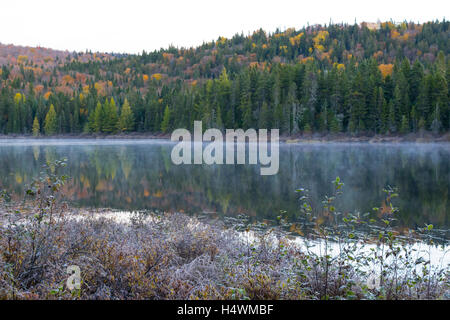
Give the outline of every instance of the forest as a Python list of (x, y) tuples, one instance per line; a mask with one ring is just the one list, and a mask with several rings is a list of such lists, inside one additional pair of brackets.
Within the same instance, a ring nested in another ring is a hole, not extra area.
[(230, 39), (220, 37), (215, 41), (204, 43), (199, 47), (181, 48), (171, 47), (135, 55), (107, 53), (71, 52), (0, 44), (0, 133), (26, 135), (89, 134), (111, 134), (126, 132), (168, 133), (177, 128), (192, 128), (194, 120), (203, 120), (203, 128), (279, 128), (283, 136), (306, 133), (403, 134), (425, 130), (435, 133), (447, 132), (450, 127), (449, 89), (450, 79), (449, 41), (450, 37), (449, 22), (444, 20), (419, 24), (411, 22), (396, 23), (390, 22), (318, 25), (269, 33), (259, 30), (250, 35), (237, 34)]

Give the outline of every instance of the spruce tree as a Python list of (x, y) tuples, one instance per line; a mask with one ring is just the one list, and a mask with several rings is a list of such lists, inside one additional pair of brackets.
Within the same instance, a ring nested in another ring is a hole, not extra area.
[(134, 115), (132, 110), (127, 99), (125, 99), (121, 110), (121, 114), (118, 123), (118, 127), (119, 131), (124, 132), (129, 132), (133, 130), (135, 125), (134, 119)]
[(47, 135), (51, 135), (56, 133), (58, 124), (57, 121), (57, 115), (54, 108), (53, 104), (51, 104), (49, 110), (46, 115), (44, 123), (44, 130)]
[(437, 103), (434, 111), (432, 115), (432, 119), (431, 125), (430, 127), (433, 133), (436, 134), (440, 132), (442, 126), (440, 114), (440, 109), (438, 104)]
[(95, 117), (95, 111), (94, 109), (90, 111), (89, 114), (88, 120), (84, 127), (83, 131), (86, 133), (88, 132), (92, 133), (96, 132)]
[(404, 114), (402, 117), (400, 132), (403, 134), (407, 134), (406, 133), (410, 132), (410, 128), (408, 119)]
[(268, 105), (267, 102), (264, 101), (262, 105), (262, 106), (259, 119), (258, 127), (262, 129), (267, 129), (271, 128), (271, 125), (272, 115)]
[(33, 136), (39, 136), (40, 134), (40, 125), (38, 120), (36, 116), (35, 117), (33, 123), (32, 132)]
[(168, 106), (166, 106), (164, 113), (163, 120), (161, 124), (161, 130), (164, 134), (165, 133), (169, 130), (170, 122), (170, 111)]
[(108, 133), (112, 133), (116, 132), (117, 128), (118, 122), (117, 110), (115, 102), (113, 98), (111, 98), (110, 101), (106, 100), (104, 106), (103, 104), (104, 112), (104, 119), (103, 132)]
[(105, 113), (104, 108), (100, 102), (98, 102), (94, 112), (94, 125), (93, 127), (95, 132), (99, 133), (104, 131), (105, 126)]
[(336, 133), (340, 132), (340, 128), (338, 119), (332, 111), (329, 111), (328, 114), (328, 125), (330, 132), (335, 133)]

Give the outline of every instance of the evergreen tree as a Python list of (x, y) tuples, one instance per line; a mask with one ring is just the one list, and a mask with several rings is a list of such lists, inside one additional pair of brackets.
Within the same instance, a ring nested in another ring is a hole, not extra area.
[(88, 132), (92, 133), (97, 132), (97, 130), (95, 120), (95, 110), (91, 110), (91, 111), (89, 114), (88, 122), (86, 124), (84, 128), (84, 132), (86, 133)]
[(101, 133), (99, 132), (104, 132), (106, 121), (106, 115), (104, 106), (99, 102), (97, 102), (97, 105), (94, 112), (94, 124), (93, 129), (94, 127), (94, 132)]
[(216, 128), (220, 129), (221, 130), (223, 129), (223, 125), (222, 114), (221, 107), (219, 106), (217, 107), (216, 124)]
[(421, 83), (424, 75), (423, 66), (419, 61), (420, 60), (416, 60), (413, 65), (412, 70), (411, 68), (410, 78), (408, 79), (409, 85), (409, 91), (410, 101), (414, 106), (417, 102), (417, 100), (420, 90)]
[(118, 129), (123, 132), (129, 132), (133, 130), (135, 125), (133, 111), (132, 111), (127, 99), (126, 98), (123, 104), (120, 117), (118, 123), (119, 126)]
[(421, 117), (418, 124), (419, 131), (425, 130), (426, 128), (426, 123), (423, 117)]
[(242, 125), (244, 129), (247, 129), (252, 127), (253, 126), (253, 122), (251, 104), (250, 95), (247, 96), (249, 97), (245, 100), (243, 102), (240, 107), (240, 108), (242, 112)]
[(103, 105), (104, 110), (104, 114), (105, 118), (104, 119), (103, 132), (109, 133), (113, 133), (116, 132), (118, 125), (118, 121), (117, 108), (115, 102), (113, 98), (111, 98), (110, 101), (106, 100), (104, 106)]
[(57, 133), (58, 124), (57, 119), (57, 115), (54, 108), (53, 104), (51, 104), (49, 110), (46, 115), (44, 123), (44, 130), (47, 135), (51, 135)]
[(170, 111), (168, 106), (166, 106), (164, 113), (163, 120), (161, 124), (161, 130), (164, 134), (165, 133), (169, 130), (170, 122)]
[(261, 113), (260, 114), (258, 127), (263, 129), (267, 129), (271, 128), (271, 123), (272, 117), (273, 117), (271, 113), (268, 105), (266, 101), (264, 101), (262, 105)]
[(395, 109), (393, 101), (390, 101), (389, 106), (389, 114), (388, 129), (390, 133), (394, 133), (397, 132), (397, 127), (396, 114), (397, 114)]
[(407, 134), (406, 133), (410, 132), (410, 128), (408, 119), (404, 114), (402, 117), (400, 132), (403, 134)]
[(306, 132), (307, 134), (311, 133), (312, 131), (311, 127), (309, 123), (306, 123), (303, 130), (305, 134)]
[(333, 133), (337, 133), (341, 131), (341, 130), (338, 119), (337, 118), (334, 113), (330, 110), (328, 113), (328, 123), (329, 131)]
[(440, 109), (438, 104), (436, 104), (435, 110), (433, 113), (432, 117), (433, 119), (430, 127), (433, 133), (436, 134), (440, 132), (442, 126), (440, 114)]
[(40, 134), (40, 127), (39, 122), (36, 116), (35, 117), (33, 123), (33, 124), (32, 130), (33, 136), (39, 136)]

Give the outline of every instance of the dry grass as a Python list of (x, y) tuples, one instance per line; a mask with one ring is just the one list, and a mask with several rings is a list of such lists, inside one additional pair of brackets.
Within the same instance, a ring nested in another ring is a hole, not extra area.
[[(5, 299), (315, 299), (320, 298), (323, 287), (327, 281), (327, 298), (367, 298), (380, 296), (380, 289), (370, 290), (364, 287), (364, 281), (349, 263), (344, 266), (329, 266), (326, 279), (324, 266), (318, 257), (305, 252), (282, 237), (270, 242), (266, 237), (255, 237), (250, 241), (241, 233), (231, 229), (225, 229), (221, 223), (204, 223), (183, 214), (165, 214), (161, 216), (149, 213), (136, 213), (126, 222), (87, 213), (81, 214), (67, 213), (68, 209), (62, 208), (39, 224), (31, 213), (6, 213), (8, 222), (3, 223), (0, 235), (0, 298)], [(412, 288), (405, 285), (397, 291), (396, 299), (443, 298), (448, 282), (436, 277), (431, 284), (431, 293), (427, 296), (425, 283), (416, 283)], [(77, 265), (81, 268), (82, 281), (81, 290), (70, 291), (65, 284), (67, 277), (66, 270), (68, 265)]]

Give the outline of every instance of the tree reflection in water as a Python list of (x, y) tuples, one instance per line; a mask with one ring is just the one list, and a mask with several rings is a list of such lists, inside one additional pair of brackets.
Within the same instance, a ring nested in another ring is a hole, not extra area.
[(332, 194), (332, 182), (337, 175), (345, 182), (344, 193), (336, 203), (341, 210), (366, 212), (383, 205), (384, 194), (382, 189), (388, 185), (398, 187), (400, 195), (395, 204), (400, 208), (399, 226), (415, 227), (430, 223), (442, 228), (447, 228), (450, 209), (450, 146), (446, 144), (400, 144), (396, 145), (342, 144), (280, 145), (280, 169), (278, 174), (273, 176), (261, 176), (256, 165), (173, 165), (170, 158), (172, 143), (148, 141), (130, 142), (117, 141), (85, 142), (79, 140), (53, 144), (45, 141), (27, 143), (0, 144), (0, 188), (8, 190), (18, 199), (23, 195), (24, 185), (37, 175), (43, 162), (65, 157), (69, 159), (67, 173), (73, 180), (66, 186), (68, 199), (75, 205), (85, 207), (106, 207), (129, 210), (140, 209), (154, 209), (192, 213), (207, 213), (213, 215), (230, 215), (245, 214), (259, 220), (274, 219), (284, 209), (292, 220), (299, 215), (298, 195), (294, 190), (300, 187), (309, 188), (313, 203), (319, 203), (326, 194)]

